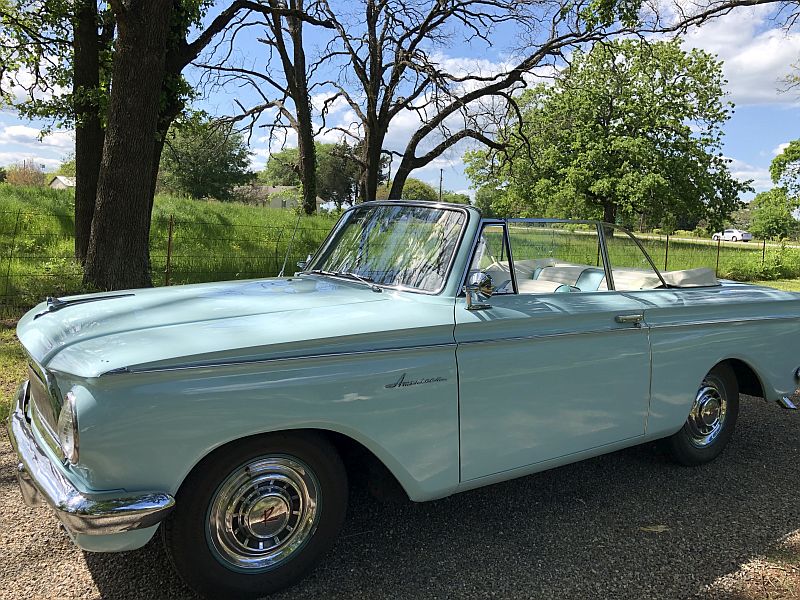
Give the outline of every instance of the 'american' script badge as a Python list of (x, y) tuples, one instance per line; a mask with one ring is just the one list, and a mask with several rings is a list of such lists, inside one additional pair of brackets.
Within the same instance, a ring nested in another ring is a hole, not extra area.
[(407, 373), (404, 372), (396, 382), (384, 385), (385, 388), (389, 389), (419, 385), (447, 381), (446, 378), (439, 377), (416, 379), (417, 380), (406, 379)]

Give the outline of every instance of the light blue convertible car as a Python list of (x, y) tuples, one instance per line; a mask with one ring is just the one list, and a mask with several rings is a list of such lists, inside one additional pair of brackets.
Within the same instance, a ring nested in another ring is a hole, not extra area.
[(709, 269), (659, 272), (636, 238), (614, 225), (560, 220), (485, 220), (474, 207), (408, 202), (375, 202), (348, 209), (318, 252), (293, 277), (205, 284), (50, 299), (21, 318), (17, 333), (29, 356), (29, 379), (20, 387), (8, 425), (19, 458), (18, 477), (25, 502), (50, 504), (76, 544), (89, 551), (125, 551), (143, 546), (159, 529), (176, 569), (195, 590), (210, 597), (254, 597), (294, 583), (329, 550), (346, 514), (348, 478), (366, 468), (390, 474), (414, 502), (433, 499), (658, 439), (678, 462), (694, 466), (715, 459), (734, 433), (741, 392), (790, 406), (800, 378), (800, 295), (718, 280)]

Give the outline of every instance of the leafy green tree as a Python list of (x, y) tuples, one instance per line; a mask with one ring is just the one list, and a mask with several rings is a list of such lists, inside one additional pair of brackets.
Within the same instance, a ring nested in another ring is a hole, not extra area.
[[(391, 198), (395, 199), (427, 201), (435, 202), (439, 200), (438, 190), (435, 189), (430, 185), (418, 179), (409, 177), (406, 181), (402, 191), (402, 198)], [(376, 199), (388, 199), (391, 187), (391, 180), (385, 185), (380, 186), (377, 191)]]
[(76, 177), (76, 161), (74, 153), (72, 153), (67, 156), (63, 158), (61, 163), (57, 169), (54, 174), (59, 175), (70, 177)]
[[(333, 201), (340, 209), (345, 202), (353, 202), (358, 192), (358, 183), (361, 171), (355, 152), (355, 148), (344, 142), (337, 144), (330, 144), (315, 142), (316, 168), (316, 186), (318, 195), (325, 201)], [(264, 170), (258, 173), (258, 180), (271, 186), (299, 186), (301, 182), (301, 166), (298, 148), (288, 148), (271, 154)]]
[(470, 204), (470, 197), (466, 194), (448, 190), (444, 190), (442, 196), (442, 201), (444, 202), (460, 204)]
[(4, 42), (0, 46), (0, 104), (10, 104), (21, 116), (49, 121), (49, 127), (75, 127), (76, 184), (75, 191), (75, 257), (83, 263), (86, 256), (94, 210), (105, 134), (115, 21), (109, 3), (99, 9), (97, 0), (44, 0), (35, 3), (24, 0), (7, 0), (0, 3), (0, 35)]
[(788, 237), (797, 229), (798, 223), (791, 212), (798, 207), (798, 201), (788, 196), (785, 188), (777, 187), (759, 194), (750, 202), (751, 218), (750, 230), (755, 236), (768, 239), (780, 239)]
[(326, 201), (333, 201), (340, 210), (345, 202), (353, 203), (357, 197), (361, 168), (355, 154), (355, 148), (343, 141), (338, 144), (316, 144), (317, 167), (316, 166), (317, 188), (319, 196)]
[(495, 204), (499, 204), (504, 195), (503, 191), (489, 185), (485, 185), (478, 189), (475, 196), (475, 207), (479, 209), (485, 217), (494, 217), (498, 216), (494, 206)]
[(165, 149), (162, 156), (160, 174), (163, 187), (173, 192), (184, 194), (194, 198), (211, 197), (222, 200), (231, 200), (233, 188), (251, 180), (253, 176), (248, 170), (250, 153), (243, 137), (233, 129), (231, 125), (217, 123), (206, 119), (202, 115), (197, 114), (179, 122), (168, 132)]
[(734, 211), (731, 215), (730, 223), (725, 224), (726, 228), (729, 224), (734, 227), (746, 230), (750, 229), (752, 221), (752, 212), (749, 206)]
[(508, 186), (503, 208), (511, 213), (541, 216), (599, 218), (609, 222), (639, 222), (642, 213), (652, 223), (660, 223), (667, 213), (695, 222), (704, 217), (717, 224), (739, 205), (738, 196), (750, 186), (733, 178), (721, 152), (722, 126), (729, 117), (732, 105), (723, 101), (723, 79), (720, 62), (701, 50), (683, 51), (679, 40), (649, 44), (636, 40), (597, 43), (589, 53), (577, 53), (568, 69), (563, 70), (552, 85), (541, 85), (525, 94), (522, 100), (522, 122), (512, 123), (500, 133), (502, 141), (508, 145), (504, 155), (491, 149), (467, 154), (468, 174), (477, 185)]
[(257, 174), (258, 181), (271, 186), (290, 186), (300, 185), (299, 166), (299, 152), (297, 148), (288, 148), (277, 152), (271, 153), (264, 169)]
[(800, 139), (791, 141), (787, 147), (777, 156), (773, 160), (770, 166), (770, 173), (773, 183), (786, 189), (787, 193), (794, 197), (800, 196)]

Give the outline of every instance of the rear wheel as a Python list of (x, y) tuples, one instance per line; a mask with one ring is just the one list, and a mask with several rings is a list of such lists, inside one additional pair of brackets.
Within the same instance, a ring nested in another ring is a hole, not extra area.
[(716, 241), (720, 240), (720, 236), (715, 234), (715, 235), (712, 236), (712, 240), (715, 241)]
[(312, 434), (272, 434), (248, 439), (217, 451), (195, 468), (184, 483), (176, 499), (176, 507), (162, 528), (165, 546), (176, 569), (187, 584), (200, 594), (210, 598), (253, 598), (263, 596), (291, 585), (303, 577), (331, 547), (344, 519), (347, 501), (347, 485), (345, 469), (335, 449), (322, 437)]
[(710, 461), (717, 457), (728, 442), (734, 431), (739, 409), (738, 385), (735, 375), (729, 366), (721, 364), (713, 368), (706, 376), (699, 387), (686, 422), (681, 430), (665, 440), (667, 449), (675, 461), (688, 466), (696, 466)]
[(739, 239), (735, 236), (732, 236), (731, 239), (732, 242), (737, 242), (738, 240)]

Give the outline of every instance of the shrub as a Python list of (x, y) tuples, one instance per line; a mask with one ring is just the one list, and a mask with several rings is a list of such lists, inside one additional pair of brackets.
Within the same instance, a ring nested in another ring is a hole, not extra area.
[(25, 161), (21, 164), (16, 164), (8, 167), (6, 175), (6, 180), (9, 184), (17, 186), (34, 186), (41, 187), (45, 185), (45, 177), (43, 172), (40, 167), (36, 165), (31, 161)]

